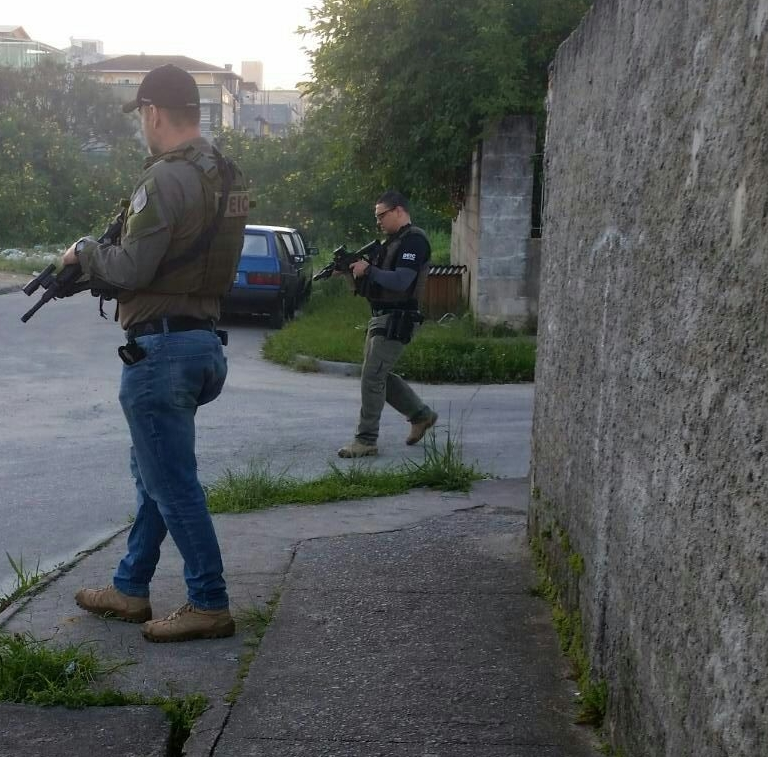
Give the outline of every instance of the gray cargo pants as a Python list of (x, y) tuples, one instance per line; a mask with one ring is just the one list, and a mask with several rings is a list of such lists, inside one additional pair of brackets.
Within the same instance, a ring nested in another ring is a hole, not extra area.
[(373, 316), (369, 322), (364, 351), (361, 380), (361, 411), (355, 436), (356, 440), (364, 444), (376, 444), (379, 432), (380, 418), (385, 402), (389, 404), (410, 421), (420, 421), (432, 411), (400, 376), (391, 372), (406, 346), (396, 340), (387, 339), (384, 335), (371, 335), (372, 330), (386, 327), (388, 315)]

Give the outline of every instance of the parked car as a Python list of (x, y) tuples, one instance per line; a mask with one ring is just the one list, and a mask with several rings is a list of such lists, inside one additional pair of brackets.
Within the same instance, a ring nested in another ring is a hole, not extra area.
[(299, 302), (299, 277), (292, 253), (287, 246), (283, 233), (278, 233), (277, 227), (257, 225), (246, 225), (243, 248), (233, 284), (223, 301), (222, 310), (224, 314), (269, 314), (272, 328), (281, 328), (285, 320), (292, 317)]
[(312, 286), (313, 266), (312, 256), (317, 255), (319, 251), (317, 247), (308, 247), (301, 233), (296, 229), (284, 227), (272, 227), (275, 232), (283, 239), (296, 267), (298, 276), (298, 293), (297, 302), (299, 306), (304, 303), (310, 298)]

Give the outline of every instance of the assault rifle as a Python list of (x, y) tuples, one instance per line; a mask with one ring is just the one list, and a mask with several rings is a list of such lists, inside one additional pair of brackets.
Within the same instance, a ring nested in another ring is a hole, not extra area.
[[(96, 290), (93, 283), (88, 280), (81, 281), (82, 269), (79, 263), (62, 266), (64, 267), (56, 274), (56, 265), (52, 263), (39, 274), (25, 285), (22, 290), (29, 297), (41, 287), (45, 290), (39, 301), (21, 317), (21, 321), (25, 323), (46, 303), (51, 300), (70, 296), (89, 289), (94, 289), (94, 296), (104, 295)], [(119, 244), (129, 202), (124, 199), (121, 203), (121, 210), (98, 239), (97, 242), (113, 245)]]
[(380, 240), (374, 240), (353, 253), (349, 252), (344, 244), (333, 251), (333, 257), (332, 261), (313, 276), (313, 281), (316, 281), (328, 278), (336, 271), (348, 273), (351, 265), (360, 260), (365, 260), (370, 263), (377, 257), (382, 247)]

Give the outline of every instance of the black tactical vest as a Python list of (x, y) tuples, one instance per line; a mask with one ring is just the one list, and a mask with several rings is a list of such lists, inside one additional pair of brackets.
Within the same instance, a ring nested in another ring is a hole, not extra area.
[(180, 150), (168, 152), (161, 157), (165, 161), (184, 160), (196, 169), (203, 188), (205, 213), (202, 233), (188, 249), (169, 250), (158, 268), (155, 278), (143, 291), (166, 294), (188, 294), (223, 297), (229, 289), (234, 279), (243, 245), (244, 233), (249, 207), (249, 200), (245, 180), (237, 167), (214, 149), (211, 155), (191, 145)]
[[(429, 259), (427, 259), (418, 272), (414, 281), (406, 292), (398, 292), (375, 286), (375, 291), (368, 297), (377, 304), (397, 304), (406, 307), (417, 307), (423, 298), (429, 269)], [(420, 228), (412, 225), (408, 225), (385, 244), (384, 251), (378, 266), (383, 270), (391, 271), (395, 269), (396, 258), (403, 239), (409, 235), (414, 234), (422, 236), (429, 244), (427, 234)]]

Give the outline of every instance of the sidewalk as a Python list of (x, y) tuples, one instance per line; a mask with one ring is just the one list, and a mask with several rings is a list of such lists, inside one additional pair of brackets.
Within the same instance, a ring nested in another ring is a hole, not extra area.
[[(0, 615), (3, 631), (27, 632), (55, 643), (92, 645), (102, 660), (133, 662), (112, 676), (107, 686), (149, 696), (203, 693), (210, 703), (185, 746), (185, 754), (201, 757), (594, 757), (591, 730), (573, 725), (575, 688), (559, 650), (546, 603), (529, 595), (534, 578), (526, 541), (527, 480), (479, 481), (468, 495), (417, 491), (402, 496), (305, 507), (291, 506), (243, 515), (214, 515), (222, 546), (234, 615), (279, 596), (277, 609), (233, 704), (226, 697), (237, 688), (240, 657), (249, 651), (247, 630), (231, 639), (155, 645), (144, 641), (137, 626), (90, 616), (75, 605), (72, 594), (81, 586), (106, 584), (126, 545), (124, 532), (60, 571), (40, 593)], [(0, 757), (127, 755), (162, 755), (169, 730), (154, 708), (96, 708), (80, 711), (0, 705)], [(154, 616), (162, 616), (185, 601), (180, 559), (169, 539), (152, 586)]]

